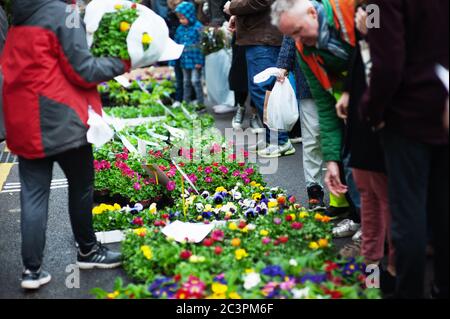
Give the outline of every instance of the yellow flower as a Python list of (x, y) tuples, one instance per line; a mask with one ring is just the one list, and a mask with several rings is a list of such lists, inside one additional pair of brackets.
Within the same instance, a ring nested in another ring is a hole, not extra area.
[(224, 205), (220, 204), (216, 206), (216, 209), (221, 209), (223, 206)]
[(329, 246), (329, 243), (327, 239), (320, 239), (318, 242), (318, 243), (321, 248), (325, 248)]
[(247, 274), (251, 274), (255, 273), (254, 269), (246, 269), (245, 272)]
[(152, 43), (153, 41), (153, 39), (148, 33), (144, 33), (142, 37), (142, 42), (144, 45), (148, 45)]
[(156, 214), (157, 212), (157, 205), (158, 204), (154, 203), (150, 206), (149, 210), (151, 214)]
[(147, 232), (146, 228), (138, 228), (133, 230), (134, 234), (138, 235), (139, 236), (145, 236), (146, 234), (146, 230)]
[(252, 181), (250, 184), (250, 186), (254, 187), (258, 184), (254, 181)]
[(265, 237), (269, 235), (269, 232), (266, 230), (261, 230), (260, 233), (260, 235)]
[(123, 5), (119, 4), (116, 4), (114, 7), (115, 10), (119, 10), (123, 8)]
[(207, 299), (211, 299), (220, 300), (226, 299), (226, 295), (224, 294), (213, 294), (209, 296), (208, 295)]
[(109, 293), (107, 296), (108, 299), (116, 299), (119, 295), (120, 294), (119, 291), (115, 290), (117, 291), (112, 292), (114, 293)]
[(225, 215), (226, 217), (231, 218), (233, 214), (231, 212), (227, 212)]
[(323, 215), (322, 215), (318, 213), (316, 214), (315, 215), (315, 220), (320, 221), (324, 220), (323, 219)]
[(241, 230), (242, 233), (248, 233), (249, 231), (249, 227), (247, 226), (242, 229)]
[(130, 30), (131, 26), (128, 22), (121, 22), (120, 25), (120, 31), (122, 32), (126, 32)]
[(217, 187), (216, 189), (216, 193), (225, 192), (227, 192), (227, 190), (223, 187)]
[(238, 229), (238, 225), (237, 227), (236, 223), (233, 222), (229, 224), (228, 228), (233, 231), (237, 230)]
[(95, 215), (99, 215), (103, 213), (104, 212), (102, 208), (99, 206), (97, 206), (92, 209), (92, 213)]
[(241, 244), (241, 240), (238, 238), (234, 238), (231, 243), (233, 247), (239, 247)]
[(312, 242), (309, 244), (309, 248), (313, 250), (318, 250), (320, 247), (318, 243), (316, 242)]
[(244, 258), (248, 257), (248, 254), (245, 249), (239, 249), (235, 251), (235, 257), (238, 261), (243, 259)]
[(151, 248), (147, 245), (142, 245), (144, 246), (140, 246), (142, 247), (140, 248), (143, 254), (146, 259), (151, 260), (153, 258), (153, 254)]
[(233, 292), (229, 294), (229, 298), (232, 299), (236, 299), (234, 300), (238, 299), (242, 299), (242, 298), (237, 292)]
[(252, 195), (252, 199), (256, 201), (260, 201), (262, 197), (263, 196), (259, 193), (256, 193)]
[(309, 213), (305, 212), (301, 212), (299, 215), (299, 216), (301, 219), (309, 217)]
[(268, 207), (269, 209), (276, 208), (278, 206), (278, 202), (276, 200), (272, 199), (268, 202)]
[(228, 291), (228, 287), (225, 285), (218, 283), (213, 283), (212, 286), (212, 292), (215, 294), (219, 295), (224, 294)]
[(296, 215), (292, 213), (291, 215), (290, 213), (290, 215), (292, 219), (292, 221), (295, 221), (296, 219)]
[(115, 203), (113, 207), (115, 211), (117, 211), (121, 210), (121, 206), (119, 204)]
[(211, 204), (207, 204), (204, 209), (204, 212), (209, 212), (213, 210), (212, 205)]
[(266, 189), (262, 186), (260, 186), (260, 190), (263, 191)]
[(198, 221), (201, 221), (203, 218), (200, 214), (197, 218)]

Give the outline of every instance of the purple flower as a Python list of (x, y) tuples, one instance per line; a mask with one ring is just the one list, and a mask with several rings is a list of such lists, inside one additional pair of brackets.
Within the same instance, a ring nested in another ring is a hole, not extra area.
[(282, 222), (283, 221), (279, 218), (275, 218), (274, 221), (274, 222), (276, 225), (280, 225)]
[(210, 167), (206, 167), (204, 170), (205, 173), (208, 174), (208, 175), (213, 173), (213, 169)]
[(176, 186), (176, 183), (173, 181), (169, 181), (167, 185), (166, 186), (167, 190), (171, 192), (171, 191), (175, 190)]
[(205, 178), (205, 182), (208, 183), (212, 183), (213, 182), (213, 178), (209, 176)]
[(306, 274), (301, 277), (300, 282), (302, 284), (304, 284), (309, 281), (316, 284), (319, 284), (324, 282), (327, 281), (327, 275), (325, 274)]
[(228, 174), (229, 171), (227, 167), (223, 166), (222, 166), (218, 169), (224, 174)]
[(225, 274), (221, 274), (217, 276), (212, 280), (215, 282), (222, 283), (220, 284), (227, 285), (227, 282), (225, 278)]
[(268, 266), (262, 270), (261, 273), (264, 275), (271, 277), (277, 277), (275, 276), (285, 277), (285, 273), (281, 267), (282, 266)]
[(222, 204), (224, 200), (224, 195), (223, 197), (222, 193), (217, 193), (216, 195), (215, 193), (214, 200), (215, 204)]
[(248, 218), (253, 218), (257, 216), (257, 215), (254, 209), (249, 209), (245, 212), (245, 216)]
[(240, 171), (236, 170), (238, 171), (234, 171), (232, 175), (234, 176), (232, 177), (236, 177), (240, 176)]
[(133, 186), (136, 191), (137, 191), (141, 190), (141, 186), (139, 182), (134, 183), (134, 186)]

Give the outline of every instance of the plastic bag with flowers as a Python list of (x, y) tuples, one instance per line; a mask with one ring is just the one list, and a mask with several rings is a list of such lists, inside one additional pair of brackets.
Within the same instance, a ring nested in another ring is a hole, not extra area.
[(87, 33), (87, 40), (93, 54), (98, 57), (107, 56), (111, 56), (118, 57), (124, 60), (130, 60), (133, 69), (148, 66), (156, 62), (178, 59), (183, 50), (183, 46), (178, 45), (169, 38), (168, 28), (164, 20), (150, 9), (142, 5), (130, 1), (118, 0), (92, 0), (86, 8), (85, 21)]
[(201, 42), (203, 53), (206, 55), (217, 52), (225, 48), (230, 48), (230, 40), (228, 34), (224, 28), (210, 27), (204, 27), (201, 37)]

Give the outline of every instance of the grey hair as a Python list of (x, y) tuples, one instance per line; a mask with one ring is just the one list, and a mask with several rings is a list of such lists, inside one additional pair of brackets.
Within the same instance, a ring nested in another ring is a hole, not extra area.
[(301, 8), (301, 13), (306, 13), (306, 9), (307, 9), (312, 6), (311, 2), (308, 0), (276, 0), (271, 7), (271, 21), (273, 25), (278, 27), (280, 25), (281, 15), (285, 12), (291, 11), (295, 8)]

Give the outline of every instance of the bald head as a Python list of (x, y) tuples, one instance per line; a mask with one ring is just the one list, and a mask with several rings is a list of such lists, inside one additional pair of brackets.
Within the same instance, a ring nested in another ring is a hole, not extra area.
[(301, 42), (305, 45), (310, 46), (315, 46), (319, 33), (319, 25), (317, 12), (310, 0), (278, 0), (273, 4), (271, 16), (273, 24), (278, 27), (283, 34), (290, 36), (296, 40)]

